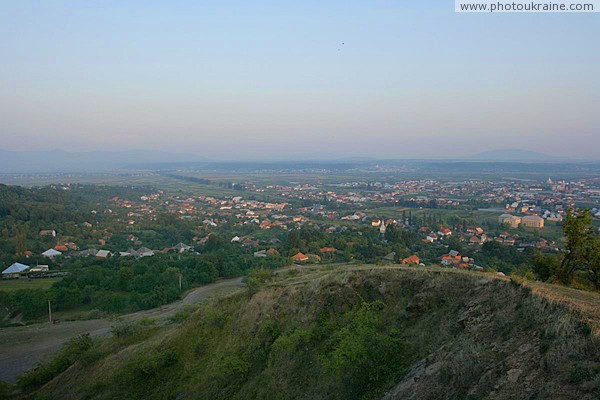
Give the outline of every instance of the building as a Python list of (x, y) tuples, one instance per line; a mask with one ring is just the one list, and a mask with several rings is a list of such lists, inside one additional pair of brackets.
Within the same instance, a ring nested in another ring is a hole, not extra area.
[(28, 271), (30, 267), (26, 265), (19, 263), (13, 263), (12, 265), (7, 268), (3, 271), (2, 272), (2, 278), (6, 278), (9, 279), (14, 278), (18, 278), (24, 273)]
[(529, 215), (531, 216), (526, 216), (521, 219), (521, 224), (526, 227), (533, 228), (543, 228), (544, 226), (544, 219), (538, 216), (534, 215)]
[(402, 264), (418, 264), (420, 263), (420, 259), (419, 258), (417, 255), (412, 255), (402, 260)]
[(49, 249), (42, 253), (41, 254), (42, 256), (50, 258), (53, 258), (62, 254), (61, 252), (54, 249)]
[(385, 223), (381, 223), (379, 227), (379, 230), (380, 234), (384, 235), (386, 231), (386, 225)]
[(462, 261), (462, 257), (460, 255), (458, 251), (452, 250), (447, 254), (446, 254), (441, 257), (441, 261), (442, 265), (446, 266), (450, 266), (457, 265)]
[(452, 233), (451, 229), (447, 228), (443, 228), (438, 231), (438, 235), (444, 236), (448, 236), (452, 235)]
[(187, 251), (193, 251), (192, 246), (187, 245), (182, 243), (178, 243), (177, 245), (172, 248), (170, 248), (178, 253), (183, 253)]
[(295, 262), (305, 262), (309, 260), (309, 257), (300, 252), (298, 253), (292, 257), (292, 260)]
[(98, 251), (95, 249), (88, 249), (80, 251), (72, 254), (75, 256), (79, 256), (83, 257), (88, 256), (94, 256), (96, 255)]
[(317, 263), (321, 262), (321, 258), (319, 255), (313, 254), (307, 254), (308, 260), (311, 263)]
[(35, 267), (31, 267), (29, 270), (29, 272), (48, 272), (49, 270), (49, 266), (47, 265), (36, 265)]
[(498, 221), (502, 224), (507, 224), (512, 228), (516, 228), (521, 224), (522, 220), (522, 218), (509, 214), (502, 214), (501, 216), (500, 214)]
[(129, 249), (127, 252), (131, 254), (132, 256), (137, 257), (145, 257), (152, 256), (154, 255), (154, 251), (145, 247), (142, 247), (137, 250)]
[(98, 258), (108, 258), (112, 256), (112, 252), (111, 252), (107, 250), (98, 250), (95, 256)]

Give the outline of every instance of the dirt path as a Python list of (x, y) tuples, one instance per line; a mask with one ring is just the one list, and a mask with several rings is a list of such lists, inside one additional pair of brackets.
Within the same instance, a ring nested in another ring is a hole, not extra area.
[[(88, 333), (93, 337), (104, 337), (110, 334), (112, 325), (116, 322), (104, 319), (77, 321), (65, 321), (55, 325), (44, 323), (20, 327), (0, 328), (0, 380), (13, 383), (20, 374), (29, 369), (61, 348), (68, 339), (81, 334)], [(124, 321), (132, 322), (145, 318), (164, 320), (175, 314), (182, 307), (200, 302), (223, 290), (242, 287), (242, 277), (217, 282), (193, 289), (186, 294), (183, 299), (161, 307), (125, 315), (119, 318)]]

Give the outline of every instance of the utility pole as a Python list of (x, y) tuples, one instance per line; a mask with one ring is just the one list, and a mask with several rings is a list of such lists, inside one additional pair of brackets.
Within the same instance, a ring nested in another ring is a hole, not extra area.
[(182, 288), (182, 275), (180, 272), (179, 277), (179, 289), (181, 292)]
[(49, 322), (52, 323), (51, 305), (51, 301), (49, 300), (48, 300), (48, 308), (49, 318)]

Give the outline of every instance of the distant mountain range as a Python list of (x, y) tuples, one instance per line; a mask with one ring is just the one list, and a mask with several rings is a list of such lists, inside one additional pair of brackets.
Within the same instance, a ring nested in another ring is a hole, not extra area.
[(468, 160), (473, 161), (499, 161), (538, 162), (565, 162), (569, 161), (573, 162), (578, 161), (584, 161), (582, 160), (576, 160), (571, 158), (545, 154), (538, 152), (520, 149), (501, 149), (499, 150), (494, 150), (482, 152), (469, 157)]
[(69, 152), (61, 150), (27, 151), (21, 152), (0, 150), (0, 173), (42, 173), (75, 172), (91, 172), (110, 171), (138, 164), (159, 163), (178, 163), (207, 161), (201, 157), (190, 154), (181, 154), (157, 151), (136, 150), (116, 151)]

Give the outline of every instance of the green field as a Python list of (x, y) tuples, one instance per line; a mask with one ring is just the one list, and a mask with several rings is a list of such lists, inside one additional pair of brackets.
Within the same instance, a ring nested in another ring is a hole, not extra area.
[(1, 280), (0, 283), (0, 290), (8, 291), (12, 291), (20, 289), (45, 289), (49, 288), (52, 284), (61, 280), (63, 278), (49, 278), (47, 279), (23, 279)]

